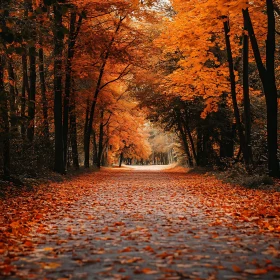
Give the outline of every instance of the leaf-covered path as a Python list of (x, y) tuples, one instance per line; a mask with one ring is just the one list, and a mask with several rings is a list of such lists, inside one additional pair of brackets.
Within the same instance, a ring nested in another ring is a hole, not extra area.
[(12, 198), (6, 202), (4, 213), (7, 225), (1, 220), (1, 236), (3, 240), (0, 258), (1, 277), (5, 279), (225, 279), (280, 279), (279, 216), (279, 193), (249, 190), (224, 184), (213, 178), (202, 175), (187, 173), (183, 170), (162, 170), (138, 168), (136, 169), (105, 169), (100, 172), (81, 176), (71, 181), (49, 186), (49, 190), (24, 199), (20, 210), (11, 204)]

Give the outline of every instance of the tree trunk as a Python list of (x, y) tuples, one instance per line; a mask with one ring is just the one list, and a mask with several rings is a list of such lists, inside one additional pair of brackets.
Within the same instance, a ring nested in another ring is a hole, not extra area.
[(197, 165), (199, 166), (203, 166), (204, 161), (203, 156), (203, 136), (202, 129), (201, 127), (197, 127), (197, 150), (196, 148), (197, 152)]
[(54, 101), (54, 113), (55, 135), (55, 159), (54, 170), (60, 174), (64, 174), (65, 172), (64, 156), (63, 139), (62, 113), (62, 66), (63, 44), (63, 38), (61, 35), (61, 31), (63, 26), (62, 23), (62, 18), (61, 5), (57, 3), (54, 7), (54, 24), (55, 22), (54, 31), (54, 96), (55, 94)]
[(88, 123), (85, 136), (85, 167), (89, 168), (89, 154), (90, 138), (92, 131), (93, 120), (95, 109), (97, 103), (97, 99), (100, 91), (100, 87), (106, 64), (108, 57), (106, 56), (104, 61), (101, 67), (97, 83), (94, 96), (91, 107), (88, 120)]
[(191, 149), (195, 162), (197, 162), (197, 156), (195, 148), (195, 146), (191, 132), (187, 121), (187, 114), (185, 111), (185, 119), (183, 119), (184, 129), (185, 127), (185, 133), (188, 137), (191, 145)]
[(244, 161), (247, 168), (249, 165), (249, 155), (248, 151), (245, 146), (245, 139), (241, 123), (239, 110), (236, 97), (236, 84), (235, 80), (234, 67), (232, 54), (230, 41), (230, 37), (229, 32), (230, 32), (229, 23), (230, 22), (226, 21), (224, 23), (224, 29), (226, 44), (227, 53), (229, 69), (230, 74), (231, 94), (233, 104), (234, 114), (238, 132), (240, 143), (241, 149), (242, 147), (242, 152), (244, 157)]
[(104, 130), (103, 132), (104, 127), (103, 124), (104, 112), (102, 108), (101, 113), (100, 120), (99, 133), (99, 137), (98, 152), (97, 163), (97, 167), (100, 168), (101, 166), (101, 162), (103, 147), (103, 138)]
[(9, 179), (11, 174), (10, 171), (10, 130), (9, 126), (8, 107), (8, 100), (4, 85), (4, 70), (5, 60), (2, 54), (0, 57), (0, 103), (1, 101), (0, 111), (1, 115), (0, 116), (1, 120), (0, 124), (1, 128), (0, 134), (1, 134), (2, 149), (3, 163), (3, 169), (4, 179)]
[(75, 12), (71, 12), (70, 19), (70, 25), (67, 56), (65, 74), (66, 74), (65, 79), (65, 92), (64, 96), (63, 113), (63, 125), (64, 157), (64, 161), (66, 165), (67, 159), (67, 154), (68, 146), (67, 148), (68, 132), (69, 106), (69, 102), (71, 87), (71, 81), (72, 63), (72, 59), (74, 55), (73, 36), (75, 30), (76, 14)]
[(93, 130), (93, 166), (97, 166), (98, 158), (98, 150), (97, 146), (96, 135), (95, 130)]
[(176, 116), (178, 128), (180, 132), (182, 142), (183, 142), (184, 149), (187, 156), (188, 158), (190, 168), (191, 167), (193, 166), (193, 160), (190, 153), (189, 146), (187, 140), (187, 136), (184, 131), (183, 128), (181, 118), (180, 111), (178, 110), (176, 110)]
[(267, 72), (266, 79), (267, 88), (266, 92), (267, 100), (267, 124), (268, 146), (268, 167), (270, 175), (273, 176), (279, 177), (279, 163), (277, 155), (278, 147), (278, 134), (277, 136), (278, 128), (278, 124), (277, 120), (278, 116), (278, 107), (277, 90), (275, 76), (275, 28), (275, 17), (273, 4), (273, 0), (266, 0), (267, 6), (268, 28), (267, 38), (266, 43), (266, 68)]
[(27, 67), (28, 69), (27, 61), (26, 48), (25, 51), (23, 55), (22, 56), (22, 76), (23, 74), (22, 81), (22, 85), (21, 104), (21, 135), (23, 139), (25, 138), (26, 134), (26, 120), (25, 122), (26, 116), (26, 92), (28, 97), (29, 95), (29, 90), (30, 92), (28, 77), (28, 72)]
[(63, 129), (64, 151), (64, 161), (66, 164), (67, 160), (67, 149), (68, 151), (67, 142), (68, 137), (69, 115), (69, 105), (71, 89), (72, 85), (71, 86), (72, 76), (72, 61), (74, 56), (75, 50), (74, 51), (77, 36), (82, 22), (82, 16), (80, 16), (77, 25), (77, 29), (76, 26), (76, 12), (71, 12), (70, 19), (69, 34), (68, 47), (66, 65), (65, 88), (63, 118)]
[(30, 47), (29, 50), (29, 81), (30, 89), (28, 99), (28, 114), (29, 122), (27, 130), (27, 135), (28, 139), (32, 142), (34, 138), (34, 131), (35, 109), (35, 105), (36, 85), (36, 57), (34, 54), (36, 50), (35, 47)]
[(76, 170), (79, 169), (79, 157), (78, 153), (77, 134), (76, 109), (75, 98), (74, 94), (71, 94), (70, 105), (70, 109), (69, 107), (70, 113), (70, 125), (71, 143), (72, 151), (73, 165)]
[[(39, 72), (40, 82), (41, 94), (41, 98), (43, 113), (43, 135), (44, 137), (48, 142), (49, 138), (49, 130), (48, 111), (48, 101), (46, 95), (46, 85), (45, 76), (44, 57), (44, 52), (42, 47), (40, 47), (39, 52)], [(40, 35), (39, 42), (41, 46), (42, 44), (42, 38), (40, 33), (39, 37)]]
[(254, 30), (248, 9), (242, 10), (243, 14), (244, 21), (247, 26), (252, 48), (254, 55), (260, 78), (262, 83), (265, 96), (266, 100), (267, 116), (267, 135), (268, 157), (268, 166), (269, 174), (272, 176), (279, 177), (279, 164), (277, 154), (278, 146), (277, 139), (278, 141), (277, 128), (278, 125), (277, 120), (278, 114), (277, 91), (275, 77), (275, 20), (274, 9), (272, 0), (266, 0), (267, 6), (268, 30), (267, 34), (266, 47), (266, 69), (262, 60), (258, 44), (255, 35)]
[(9, 59), (8, 65), (9, 83), (9, 95), (10, 113), (11, 127), (11, 131), (13, 134), (17, 132), (17, 123), (16, 104), (16, 87), (15, 76), (13, 67), (11, 59)]
[[(29, 123), (27, 129), (27, 137), (30, 142), (32, 142), (34, 138), (35, 116), (35, 105), (36, 99), (35, 101), (36, 91), (36, 49), (35, 45), (36, 39), (36, 30), (35, 26), (31, 26), (31, 38), (33, 41), (34, 46), (29, 47), (29, 51), (28, 55), (29, 59), (29, 86), (30, 88), (28, 98), (28, 115)], [(33, 11), (32, 0), (27, 0), (26, 3), (28, 12), (33, 13)], [(31, 24), (35, 24), (35, 22)]]
[(235, 125), (232, 125), (227, 119), (226, 122), (224, 126), (224, 128), (221, 133), (220, 150), (220, 158), (233, 158), (234, 154), (234, 139), (235, 129)]
[(121, 152), (119, 162), (119, 167), (123, 166), (122, 165), (123, 159), (123, 152)]
[(84, 157), (85, 155), (84, 162), (84, 166), (85, 168), (89, 168), (89, 163), (90, 145), (90, 133), (88, 136), (88, 130), (89, 130), (88, 126), (89, 120), (89, 98), (87, 98), (87, 102), (85, 118), (84, 135)]
[[(28, 71), (27, 50), (26, 46), (22, 46), (23, 49), (24, 47), (24, 52), (22, 55), (22, 86), (21, 107), (21, 116), (22, 120), (21, 127), (21, 134), (23, 139), (25, 139), (26, 135), (26, 131), (29, 123), (26, 123), (26, 102), (28, 99), (30, 95), (30, 91), (29, 80)], [(27, 21), (28, 15), (29, 5), (28, 0), (24, 0), (24, 20)]]
[(249, 40), (248, 36), (245, 32), (247, 32), (247, 27), (245, 23), (244, 24), (243, 44), (243, 99), (244, 113), (245, 135), (245, 148), (248, 152), (248, 166), (246, 167), (247, 171), (251, 171), (251, 165), (253, 164), (253, 160), (251, 142), (251, 114), (249, 90), (249, 66), (248, 68), (249, 60)]

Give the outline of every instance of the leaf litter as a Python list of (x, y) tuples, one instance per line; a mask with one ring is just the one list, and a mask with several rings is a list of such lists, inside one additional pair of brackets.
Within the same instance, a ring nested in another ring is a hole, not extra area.
[(10, 197), (1, 201), (0, 208), (2, 214), (0, 220), (0, 276), (6, 279), (229, 279), (279, 279), (280, 271), (280, 248), (279, 244), (280, 230), (280, 194), (272, 191), (258, 190), (251, 190), (238, 186), (222, 183), (214, 177), (187, 172), (183, 169), (147, 170), (113, 169), (105, 168), (99, 172), (85, 174), (68, 181), (38, 187), (35, 192), (24, 193), (21, 197)]

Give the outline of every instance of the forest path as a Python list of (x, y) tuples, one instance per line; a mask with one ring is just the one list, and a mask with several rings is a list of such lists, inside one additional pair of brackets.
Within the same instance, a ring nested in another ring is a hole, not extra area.
[[(236, 219), (233, 211), (239, 211), (230, 207), (231, 201), (227, 200), (226, 194), (221, 193), (214, 196), (210, 189), (211, 184), (220, 184), (220, 190), (226, 192), (229, 187), (210, 177), (186, 172), (180, 169), (171, 170), (158, 167), (136, 167), (138, 168), (104, 169), (97, 173), (92, 173), (61, 185), (61, 189), (66, 188), (65, 195), (57, 194), (57, 200), (54, 209), (45, 213), (40, 223), (34, 224), (28, 236), (18, 248), (4, 257), (12, 259), (9, 268), (5, 267), (3, 279), (178, 279), (280, 279), (279, 233), (275, 232), (259, 232), (261, 223), (256, 223), (257, 218), (251, 217), (245, 220)], [(243, 198), (229, 194), (237, 206)], [(226, 206), (219, 201), (227, 201)], [(209, 187), (209, 192), (204, 190)], [(47, 199), (52, 199), (46, 194)]]

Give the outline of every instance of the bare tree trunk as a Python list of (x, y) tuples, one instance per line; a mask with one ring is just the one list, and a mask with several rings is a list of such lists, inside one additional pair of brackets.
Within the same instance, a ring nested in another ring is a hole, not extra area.
[(34, 132), (35, 122), (34, 124), (35, 118), (35, 110), (36, 82), (36, 55), (35, 57), (36, 48), (34, 47), (30, 47), (29, 50), (29, 85), (30, 87), (28, 99), (28, 114), (29, 122), (27, 130), (27, 135), (28, 139), (32, 142), (34, 138)]
[(277, 177), (279, 176), (279, 163), (277, 155), (278, 145), (278, 134), (277, 136), (278, 122), (277, 123), (278, 112), (277, 91), (275, 77), (275, 20), (274, 9), (272, 0), (266, 0), (267, 6), (267, 13), (268, 25), (266, 45), (266, 68), (264, 65), (261, 56), (258, 44), (255, 35), (253, 26), (248, 9), (242, 10), (243, 14), (244, 21), (247, 27), (254, 55), (260, 78), (262, 83), (265, 96), (266, 100), (267, 116), (267, 135), (268, 157), (268, 165), (269, 175)]
[(244, 158), (246, 169), (249, 167), (249, 155), (248, 151), (245, 146), (245, 139), (242, 127), (239, 110), (237, 102), (236, 93), (236, 84), (235, 80), (234, 67), (232, 54), (230, 40), (229, 31), (230, 33), (229, 23), (228, 21), (224, 21), (224, 29), (226, 45), (228, 62), (229, 66), (230, 77), (231, 91), (231, 95), (233, 104), (234, 114), (238, 132), (240, 143), (240, 144)]
[(14, 133), (18, 132), (17, 131), (17, 123), (16, 104), (16, 91), (15, 76), (13, 67), (11, 59), (9, 59), (8, 64), (9, 83), (9, 94), (10, 112), (11, 128), (11, 132)]
[(67, 146), (69, 119), (69, 110), (71, 87), (72, 87), (71, 83), (72, 79), (72, 61), (74, 56), (76, 39), (80, 29), (82, 21), (82, 16), (80, 16), (76, 28), (76, 12), (71, 12), (70, 17), (69, 38), (68, 43), (68, 47), (66, 65), (65, 88), (65, 92), (63, 108), (64, 108), (63, 113), (63, 130), (64, 152), (64, 161), (66, 164), (67, 160), (67, 156), (68, 144)]
[(96, 135), (95, 130), (93, 130), (93, 166), (97, 166), (98, 160), (98, 150), (97, 146)]
[(101, 160), (103, 148), (103, 138), (104, 130), (103, 132), (104, 127), (103, 125), (104, 111), (105, 110), (101, 109), (100, 121), (99, 132), (99, 137), (98, 150), (97, 163), (97, 167), (100, 168), (101, 166)]
[(204, 164), (203, 149), (203, 137), (202, 128), (198, 126), (197, 129), (197, 150), (196, 148), (197, 152), (197, 164), (198, 166), (202, 166)]
[(2, 54), (0, 57), (0, 106), (0, 111), (1, 115), (0, 116), (1, 120), (0, 124), (1, 128), (0, 134), (1, 134), (2, 149), (3, 163), (3, 169), (4, 179), (9, 179), (11, 174), (10, 171), (10, 129), (9, 125), (8, 108), (8, 100), (7, 95), (5, 91), (4, 84), (4, 70), (5, 60)]
[[(253, 164), (253, 160), (251, 142), (251, 114), (249, 90), (249, 67), (248, 69), (249, 61), (249, 40), (248, 36), (245, 32), (243, 35), (243, 95), (244, 113), (245, 135), (245, 147), (248, 151), (248, 163), (249, 165), (247, 168), (248, 171), (251, 171), (251, 165)], [(247, 32), (247, 27), (245, 23), (244, 24), (244, 31)]]
[(55, 25), (54, 30), (54, 60), (55, 58), (54, 65), (54, 96), (55, 94), (54, 103), (54, 113), (55, 135), (55, 161), (54, 170), (59, 173), (64, 174), (65, 172), (64, 156), (63, 139), (62, 111), (62, 67), (63, 45), (63, 39), (60, 33), (62, 28), (62, 16), (61, 7), (60, 3), (64, 3), (61, 1), (54, 5), (54, 21)]
[(185, 152), (188, 158), (190, 168), (191, 167), (193, 166), (193, 161), (192, 157), (190, 153), (189, 146), (187, 139), (187, 137), (186, 133), (185, 133), (182, 125), (181, 114), (179, 110), (177, 108), (176, 111), (176, 116), (178, 128), (181, 136), (181, 139), (183, 143)]
[[(24, 140), (26, 136), (27, 125), (26, 124), (26, 103), (27, 99), (30, 95), (30, 90), (28, 72), (27, 50), (27, 49), (25, 45), (21, 47), (25, 50), (24, 51), (22, 55), (22, 85), (21, 104), (21, 135)], [(29, 5), (28, 0), (24, 0), (24, 20), (27, 21), (28, 13), (28, 9)]]
[(30, 88), (29, 90), (28, 72), (26, 49), (22, 56), (22, 74), (23, 76), (22, 81), (22, 85), (21, 104), (21, 133), (23, 140), (26, 136), (26, 121), (25, 123), (26, 115), (26, 99), (28, 95), (29, 97)]
[(119, 167), (123, 166), (122, 165), (123, 159), (123, 152), (121, 152), (119, 162)]
[(105, 57), (105, 61), (104, 61), (100, 70), (95, 92), (94, 96), (90, 110), (89, 115), (87, 127), (85, 131), (85, 160), (84, 165), (87, 169), (89, 166), (89, 154), (90, 138), (92, 131), (93, 119), (98, 96), (103, 75), (105, 67), (108, 57)]
[(273, 4), (273, 0), (267, 0), (268, 31), (267, 35), (266, 46), (266, 67), (267, 73), (266, 77), (267, 115), (267, 126), (268, 148), (268, 168), (271, 176), (279, 177), (279, 163), (277, 155), (278, 147), (278, 134), (277, 136), (278, 128), (278, 121), (277, 123), (278, 115), (278, 103), (277, 90), (275, 76), (275, 19)]
[(88, 129), (89, 123), (89, 101), (90, 103), (89, 98), (88, 96), (87, 101), (86, 111), (85, 118), (84, 135), (84, 156), (85, 154), (84, 162), (84, 166), (85, 168), (89, 168), (89, 163), (90, 145), (90, 133), (88, 136), (88, 132), (89, 128)]
[(185, 111), (185, 118), (182, 119), (183, 124), (185, 129), (185, 135), (187, 135), (189, 139), (191, 145), (191, 149), (195, 162), (197, 162), (197, 156), (194, 143), (192, 135), (188, 124), (187, 118), (187, 114)]
[[(43, 130), (44, 138), (47, 140), (49, 140), (49, 130), (48, 111), (48, 101), (46, 95), (46, 85), (45, 76), (44, 57), (44, 52), (42, 47), (40, 47), (39, 52), (39, 72), (40, 80), (41, 94), (41, 98), (43, 113)], [(40, 45), (42, 46), (42, 38), (41, 34), (38, 35), (40, 36), (39, 41)]]
[(77, 128), (76, 113), (76, 109), (75, 98), (74, 94), (72, 94), (70, 102), (70, 125), (71, 141), (72, 151), (73, 165), (75, 169), (79, 169), (79, 156), (78, 151), (77, 132)]

